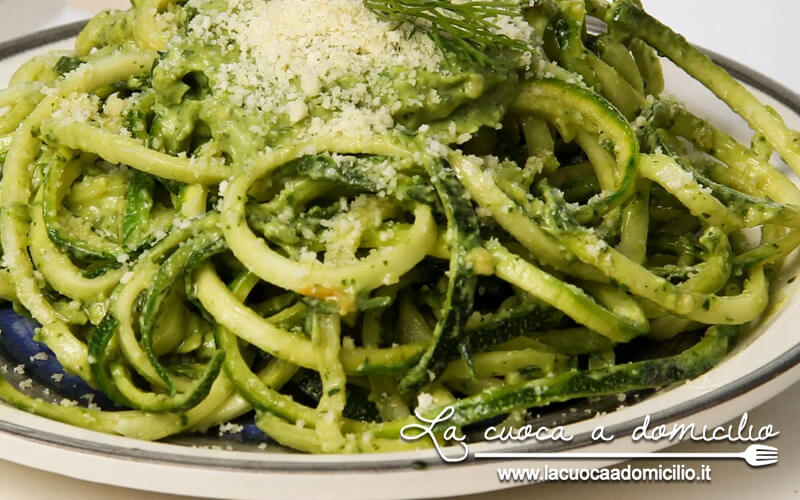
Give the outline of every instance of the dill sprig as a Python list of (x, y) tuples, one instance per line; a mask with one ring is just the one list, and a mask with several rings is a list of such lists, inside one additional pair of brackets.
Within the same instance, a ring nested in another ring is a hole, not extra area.
[(411, 26), (411, 34), (419, 31), (430, 37), (447, 58), (453, 57), (497, 70), (507, 70), (507, 64), (490, 54), (490, 49), (507, 48), (523, 52), (530, 49), (523, 41), (513, 39), (497, 31), (497, 27), (488, 20), (499, 16), (521, 16), (520, 0), (500, 0), (470, 1), (455, 3), (449, 0), (364, 0), (365, 5), (383, 19)]

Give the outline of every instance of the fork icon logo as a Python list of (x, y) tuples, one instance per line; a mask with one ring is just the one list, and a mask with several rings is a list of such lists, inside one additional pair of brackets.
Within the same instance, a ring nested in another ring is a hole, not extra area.
[(779, 453), (777, 448), (772, 446), (755, 444), (749, 446), (746, 450), (738, 455), (739, 457), (744, 459), (751, 467), (758, 467), (776, 464), (778, 461), (778, 457)]
[(761, 467), (776, 464), (778, 460), (778, 448), (766, 445), (754, 444), (749, 446), (742, 452), (702, 452), (698, 453), (686, 452), (662, 452), (628, 453), (623, 452), (599, 453), (483, 453), (479, 452), (475, 454), (476, 458), (525, 459), (541, 458), (554, 459), (739, 459), (743, 460), (752, 467)]

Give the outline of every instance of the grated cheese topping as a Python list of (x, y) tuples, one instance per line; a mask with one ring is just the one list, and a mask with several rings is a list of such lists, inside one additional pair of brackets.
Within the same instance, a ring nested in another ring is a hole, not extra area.
[[(190, 21), (187, 37), (206, 46), (212, 46), (223, 54), (227, 61), (217, 67), (211, 81), (215, 91), (229, 95), (233, 103), (251, 111), (272, 112), (285, 116), (292, 125), (309, 118), (311, 133), (318, 134), (334, 130), (353, 132), (353, 127), (365, 132), (385, 130), (393, 125), (387, 102), (397, 101), (383, 83), (388, 73), (414, 84), (418, 71), (443, 72), (443, 57), (433, 41), (420, 32), (412, 35), (380, 19), (359, 0), (229, 0), (227, 9), (217, 12), (211, 10), (204, 0), (193, 0), (188, 4), (201, 12)], [(400, 67), (402, 75), (393, 75)]]
[[(190, 0), (186, 6), (195, 12), (185, 31), (170, 42), (175, 56), (163, 59), (159, 65), (167, 73), (184, 66), (184, 54), (210, 54), (191, 64), (192, 69), (202, 69), (212, 95), (252, 115), (265, 118), (263, 123), (250, 126), (247, 130), (258, 136), (268, 136), (270, 130), (291, 129), (298, 140), (345, 135), (349, 137), (382, 134), (396, 127), (395, 117), (404, 116), (411, 110), (446, 104), (455, 85), (463, 86), (466, 98), (475, 99), (486, 89), (482, 74), (464, 79), (466, 68), (456, 69), (429, 36), (409, 26), (382, 20), (360, 0)], [(520, 14), (513, 16), (499, 16), (487, 19), (497, 33), (536, 46), (541, 38)], [(513, 55), (515, 63), (530, 70), (533, 66), (534, 51)], [(466, 142), (471, 136), (462, 134), (457, 139)]]
[(417, 409), (419, 412), (423, 412), (429, 408), (433, 407), (435, 403), (433, 396), (431, 394), (422, 392), (418, 395), (417, 400)]
[(678, 167), (673, 167), (669, 168), (664, 168), (660, 171), (660, 175), (665, 185), (665, 187), (671, 191), (677, 191), (688, 185), (690, 185), (694, 182), (694, 178), (691, 173)]
[(71, 123), (85, 123), (93, 118), (97, 118), (100, 105), (99, 96), (74, 92), (60, 100), (57, 107), (52, 114), (52, 119), (66, 124)]

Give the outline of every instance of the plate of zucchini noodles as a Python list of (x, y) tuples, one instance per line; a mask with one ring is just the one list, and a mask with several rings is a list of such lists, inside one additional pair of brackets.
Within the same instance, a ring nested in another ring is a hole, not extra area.
[[(798, 95), (725, 58), (704, 52), (645, 12), (637, 0), (559, 0), (472, 2), (427, 0), (140, 0), (132, 7), (0, 45), (0, 186), (0, 439), (3, 458), (85, 479), (167, 492), (255, 499), (266, 483), (298, 498), (326, 491), (333, 497), (417, 497), (476, 492), (503, 486), (491, 472), (498, 462), (443, 464), (430, 442), (402, 440), (401, 429), (451, 406), (454, 424), (476, 451), (553, 451), (592, 448), (591, 429), (602, 424), (616, 435), (618, 449), (645, 414), (656, 424), (684, 421), (718, 424), (774, 396), (798, 377), (800, 336), (792, 325), (799, 299), (793, 294), (800, 234), (800, 115)], [(482, 431), (488, 427), (565, 426), (573, 442), (481, 443)]]

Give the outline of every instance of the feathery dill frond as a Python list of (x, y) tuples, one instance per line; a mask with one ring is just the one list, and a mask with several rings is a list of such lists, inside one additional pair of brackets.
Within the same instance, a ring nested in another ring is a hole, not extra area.
[(412, 29), (412, 33), (419, 31), (430, 37), (447, 58), (454, 57), (498, 70), (508, 69), (505, 63), (488, 53), (492, 48), (507, 48), (519, 51), (525, 51), (529, 49), (525, 42), (511, 38), (498, 32), (497, 27), (487, 19), (502, 16), (521, 16), (520, 0), (479, 0), (454, 3), (449, 0), (364, 0), (365, 5), (383, 19), (409, 25)]

